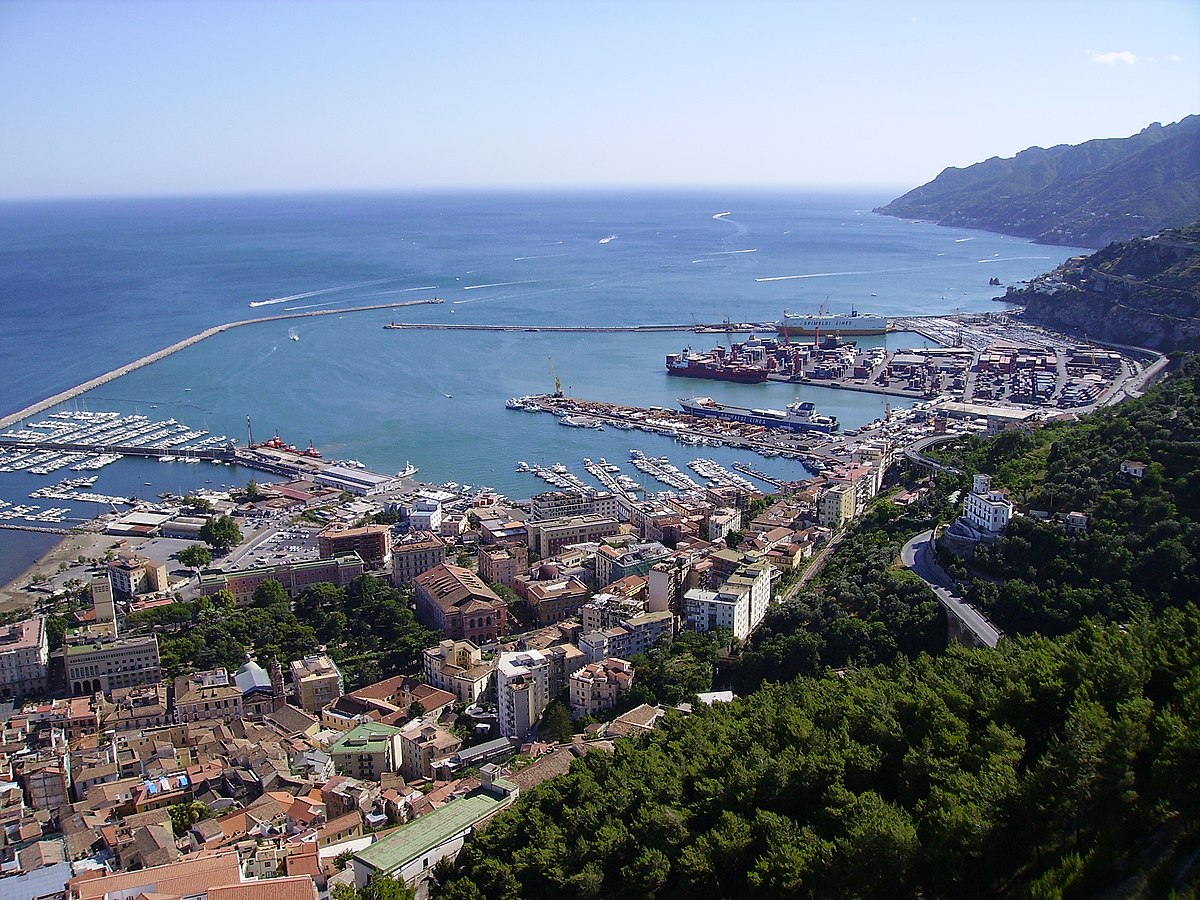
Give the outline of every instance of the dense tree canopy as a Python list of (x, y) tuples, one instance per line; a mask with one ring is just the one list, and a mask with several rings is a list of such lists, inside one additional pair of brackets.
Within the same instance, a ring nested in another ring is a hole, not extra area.
[(669, 718), (653, 733), (575, 762), (569, 775), (545, 783), (491, 825), (461, 856), (462, 875), (442, 889), (441, 897), (679, 897), (980, 896), (1009, 892), (1017, 885), (1105, 884), (1132, 864), (1136, 841), (1167, 821), (1195, 816), (1200, 794), (1200, 611), (1190, 606), (1128, 627), (1088, 625), (1065, 639), (1027, 638), (984, 652), (957, 649), (851, 673), (766, 687), (744, 700)]

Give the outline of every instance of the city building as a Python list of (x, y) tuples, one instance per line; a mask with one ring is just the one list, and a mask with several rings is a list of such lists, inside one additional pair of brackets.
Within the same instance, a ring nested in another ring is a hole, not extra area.
[(452, 756), (462, 747), (462, 740), (447, 730), (428, 720), (419, 719), (400, 731), (401, 757), (400, 771), (403, 778), (409, 782), (434, 778), (433, 762)]
[(575, 616), (589, 597), (589, 591), (584, 583), (572, 577), (530, 582), (525, 584), (525, 598), (533, 614), (537, 627), (543, 627)]
[(357, 468), (348, 468), (344, 466), (331, 465), (324, 467), (312, 476), (313, 482), (358, 496), (371, 496), (398, 490), (403, 487), (403, 481), (399, 476), (384, 475)]
[(90, 591), (95, 612), (95, 622), (94, 626), (96, 630), (114, 639), (118, 637), (118, 628), (113, 585), (108, 571), (93, 579), (90, 584)]
[(446, 545), (440, 538), (428, 531), (409, 531), (411, 532), (392, 544), (392, 561), (393, 585), (400, 586), (408, 584), (417, 576), (445, 562), (446, 556)]
[(548, 691), (551, 698), (558, 697), (569, 689), (569, 676), (589, 662), (585, 653), (573, 643), (559, 643), (539, 650), (547, 661), (549, 667), (548, 674)]
[(119, 558), (108, 564), (107, 571), (113, 590), (124, 595), (133, 596), (143, 593), (170, 590), (166, 567), (162, 562), (146, 559), (133, 554), (123, 553)]
[(331, 703), (344, 693), (344, 682), (340, 672), (330, 657), (324, 654), (315, 654), (290, 662), (290, 670), (298, 705), (304, 710), (318, 716), (322, 708)]
[(549, 692), (549, 662), (541, 652), (534, 650), (501, 653), (497, 664), (496, 685), (500, 735), (507, 737), (526, 738), (551, 699)]
[(631, 663), (620, 658), (610, 657), (587, 665), (570, 675), (570, 702), (572, 717), (578, 717), (600, 714), (615, 706), (621, 694), (629, 690), (634, 680), (634, 669)]
[(442, 505), (438, 500), (425, 497), (416, 499), (408, 515), (410, 530), (440, 534), (444, 514)]
[(48, 694), (49, 659), (48, 640), (44, 616), (37, 616), (6, 626), (0, 626), (0, 700), (21, 700), (27, 697), (40, 697)]
[(63, 656), (68, 686), (72, 695), (98, 693), (110, 694), (112, 690), (156, 683), (162, 680), (157, 637), (153, 635), (139, 637), (89, 640), (75, 643), (70, 639), (55, 655)]
[(622, 621), (641, 614), (647, 611), (647, 604), (641, 601), (606, 593), (600, 593), (593, 596), (580, 610), (583, 633), (617, 627)]
[(514, 587), (516, 577), (528, 573), (528, 551), (525, 546), (509, 545), (490, 549), (481, 549), (479, 553), (479, 575), (486, 583), (502, 585), (511, 589)]
[(760, 559), (743, 565), (728, 578), (718, 591), (694, 589), (685, 594), (685, 617), (688, 627), (701, 632), (723, 629), (730, 630), (736, 639), (744, 640), (762, 620), (770, 603), (770, 564)]
[(474, 704), (490, 693), (494, 683), (496, 665), (494, 661), (484, 661), (480, 648), (470, 641), (443, 640), (437, 646), (423, 650), (425, 676), (430, 685), (453, 694), (463, 703)]
[(619, 508), (616, 496), (610, 492), (588, 491), (553, 491), (536, 495), (530, 499), (530, 520), (535, 522), (555, 519), (595, 515), (613, 517), (618, 517)]
[(991, 479), (989, 475), (974, 475), (972, 491), (967, 495), (965, 502), (965, 515), (969, 523), (977, 530), (995, 535), (1005, 529), (1013, 514), (1013, 505), (1005, 494), (991, 490)]
[(356, 552), (327, 559), (308, 560), (227, 572), (205, 571), (199, 575), (199, 594), (209, 596), (221, 590), (229, 590), (238, 606), (249, 605), (257, 588), (269, 580), (278, 581), (293, 600), (307, 587), (327, 581), (343, 588), (364, 572), (365, 564)]
[(596, 662), (611, 656), (627, 659), (649, 650), (666, 638), (674, 638), (676, 621), (675, 615), (671, 611), (646, 612), (626, 619), (611, 628), (582, 633), (577, 644), (588, 662)]
[(848, 521), (854, 518), (856, 511), (856, 491), (853, 485), (846, 483), (832, 484), (821, 494), (818, 503), (818, 522), (823, 527), (835, 530), (840, 528)]
[(528, 538), (528, 546), (541, 558), (553, 556), (565, 547), (575, 544), (593, 542), (619, 533), (620, 527), (616, 516), (590, 515), (527, 522)]
[(488, 821), (513, 802), (519, 793), (518, 786), (500, 777), (498, 765), (486, 764), (480, 770), (481, 787), (464, 797), (452, 800), (443, 806), (395, 829), (365, 849), (355, 852), (352, 861), (356, 888), (361, 889), (378, 877), (387, 876), (415, 887), (428, 879), (434, 866), (442, 859), (454, 859), (480, 823)]
[(227, 669), (221, 667), (217, 669), (180, 676), (173, 680), (175, 721), (180, 724), (208, 720), (218, 720), (229, 723), (242, 718), (242, 692), (232, 680)]
[(442, 564), (414, 578), (417, 618), (427, 627), (437, 630), (454, 640), (468, 640), (478, 644), (494, 641), (508, 632), (508, 607), (474, 572), (448, 564)]
[(318, 535), (318, 552), (321, 559), (330, 559), (344, 554), (357, 553), (368, 569), (376, 569), (389, 564), (392, 549), (391, 528), (384, 525), (367, 525), (356, 528), (330, 528), (323, 531)]
[(595, 582), (597, 586), (603, 586), (632, 575), (647, 576), (653, 565), (671, 555), (672, 551), (656, 541), (637, 543), (621, 547), (602, 542), (595, 555)]
[(344, 734), (328, 750), (338, 774), (370, 781), (379, 781), (383, 774), (398, 771), (402, 756), (400, 740), (400, 728), (376, 723), (361, 725)]

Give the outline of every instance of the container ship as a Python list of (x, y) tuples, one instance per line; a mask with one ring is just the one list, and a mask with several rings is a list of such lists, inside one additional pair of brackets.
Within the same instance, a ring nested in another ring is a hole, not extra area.
[(778, 333), (792, 335), (838, 334), (843, 335), (879, 335), (887, 333), (887, 318), (875, 314), (861, 313), (853, 308), (849, 314), (793, 314), (785, 312), (783, 318), (777, 325)]
[(818, 414), (812, 401), (796, 401), (787, 405), (786, 410), (744, 408), (719, 402), (709, 397), (695, 397), (679, 400), (680, 407), (690, 415), (717, 418), (771, 428), (795, 431), (817, 431), (831, 434), (839, 429), (837, 417)]
[(723, 348), (716, 348), (713, 352), (702, 354), (693, 354), (688, 348), (677, 354), (669, 354), (666, 358), (666, 367), (668, 375), (686, 377), (730, 381), (742, 383), (761, 383), (767, 381), (768, 371), (765, 367), (754, 365), (728, 358), (723, 352)]

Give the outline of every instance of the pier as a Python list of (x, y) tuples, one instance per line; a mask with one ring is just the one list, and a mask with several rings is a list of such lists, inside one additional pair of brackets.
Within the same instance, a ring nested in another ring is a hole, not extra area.
[(388, 309), (420, 305), (439, 304), (445, 301), (434, 298), (430, 299), (280, 314), (258, 317), (213, 326), (160, 350), (142, 357), (80, 384), (0, 418), (0, 429), (4, 429), (29, 417), (162, 359), (218, 334), (240, 327), (268, 322)]

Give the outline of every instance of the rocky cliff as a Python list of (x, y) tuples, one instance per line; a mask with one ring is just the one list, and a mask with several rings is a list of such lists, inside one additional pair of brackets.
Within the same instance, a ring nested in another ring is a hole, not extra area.
[(1056, 270), (1032, 281), (1026, 289), (1010, 289), (1004, 299), (1025, 305), (1024, 317), (1032, 322), (1105, 342), (1145, 347), (1165, 352), (1176, 350), (1200, 350), (1200, 222), (1184, 228), (1165, 231), (1151, 237), (1113, 244), (1090, 256), (1072, 259)]
[(949, 167), (933, 180), (874, 211), (887, 215), (935, 221), (939, 224), (974, 228), (1030, 238), (1042, 243), (1072, 246), (1097, 247), (1183, 225), (1200, 218), (1200, 114), (1167, 126), (1156, 123), (1131, 136), (1048, 148), (1032, 147), (1008, 159), (996, 157), (963, 169)]

